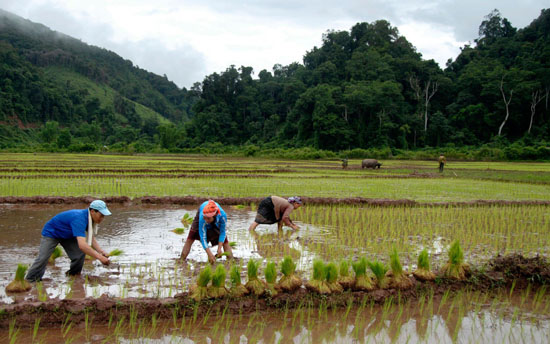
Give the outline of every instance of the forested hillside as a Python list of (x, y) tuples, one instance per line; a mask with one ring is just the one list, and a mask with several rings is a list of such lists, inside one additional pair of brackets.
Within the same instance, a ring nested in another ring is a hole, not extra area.
[[(336, 151), (364, 148), (414, 149), (428, 147), (467, 147), (520, 145), (546, 147), (550, 138), (550, 10), (542, 10), (540, 16), (525, 28), (517, 29), (496, 10), (484, 17), (479, 27), (479, 35), (442, 69), (432, 60), (425, 60), (398, 30), (385, 20), (356, 24), (348, 31), (327, 31), (323, 36), (322, 45), (305, 52), (302, 63), (275, 65), (272, 71), (263, 70), (255, 73), (250, 66), (228, 67), (225, 71), (208, 75), (191, 90), (179, 89), (165, 78), (140, 69), (113, 53), (51, 31), (0, 11), (0, 52), (3, 62), (0, 68), (0, 92), (2, 131), (1, 147), (13, 147), (14, 143), (6, 143), (5, 132), (12, 129), (16, 118), (20, 127), (39, 127), (41, 144), (57, 142), (56, 148), (68, 147), (59, 137), (60, 132), (81, 142), (88, 135), (97, 135), (90, 142), (112, 145), (120, 151), (139, 141), (141, 149), (162, 149), (180, 151), (206, 146), (305, 147)], [(533, 158), (547, 158), (544, 153), (533, 153)], [(48, 138), (48, 125), (54, 134)]]

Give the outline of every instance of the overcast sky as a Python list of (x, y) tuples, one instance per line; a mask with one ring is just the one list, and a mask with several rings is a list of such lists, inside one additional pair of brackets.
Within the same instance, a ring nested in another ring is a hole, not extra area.
[(189, 87), (215, 72), (222, 72), (231, 65), (253, 67), (256, 76), (263, 68), (271, 72), (274, 64), (288, 65), (293, 62), (301, 62), (306, 51), (321, 45), (322, 35), (329, 29), (349, 31), (356, 22), (372, 22), (384, 18), (413, 44), (425, 59), (434, 59), (443, 69), (447, 60), (457, 56), (461, 47), (477, 38), (479, 25), (486, 15), (496, 8), (518, 29), (526, 26), (540, 15), (541, 9), (550, 7), (548, 0), (377, 0), (301, 0), (246, 0), (242, 1), (200, 0), (0, 0), (0, 8), (91, 44), (111, 50), (142, 68), (160, 75), (165, 74), (180, 87)]

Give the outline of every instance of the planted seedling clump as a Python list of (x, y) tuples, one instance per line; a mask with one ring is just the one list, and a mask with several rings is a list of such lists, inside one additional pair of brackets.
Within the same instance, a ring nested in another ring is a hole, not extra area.
[(23, 264), (18, 264), (17, 271), (16, 269), (15, 279), (5, 287), (6, 292), (23, 292), (27, 291), (31, 289), (31, 286), (29, 282), (25, 280), (25, 274), (28, 268), (28, 266)]
[(241, 283), (240, 268), (239, 266), (235, 265), (233, 265), (230, 270), (230, 275), (231, 287), (229, 291), (230, 296), (235, 297), (241, 297), (249, 293), (248, 289)]
[(247, 265), (248, 282), (244, 285), (250, 292), (256, 295), (261, 295), (264, 293), (265, 289), (264, 283), (258, 279), (258, 268), (259, 264), (256, 260), (250, 259)]
[(426, 249), (425, 249), (420, 252), (418, 259), (417, 269), (412, 273), (418, 280), (425, 281), (431, 281), (435, 279), (435, 275), (430, 269), (429, 255)]
[(200, 273), (195, 285), (191, 286), (189, 293), (190, 293), (190, 297), (196, 301), (200, 301), (203, 299), (208, 298), (208, 289), (207, 287), (212, 277), (212, 271), (210, 265), (207, 265)]
[(375, 289), (374, 284), (370, 278), (366, 273), (367, 264), (367, 260), (363, 257), (356, 262), (352, 262), (352, 267), (354, 271), (355, 275), (355, 279), (353, 283), (353, 290), (360, 291), (367, 291)]
[(390, 263), (391, 271), (387, 272), (387, 277), (389, 277), (389, 284), (392, 288), (401, 289), (407, 289), (413, 286), (413, 282), (407, 275), (403, 270), (402, 266), (400, 262), (397, 250), (394, 248), (390, 254)]
[(470, 270), (468, 265), (464, 263), (464, 255), (459, 243), (457, 239), (451, 245), (448, 252), (449, 258), (447, 264), (443, 267), (442, 272), (444, 276), (450, 278), (460, 280), (466, 279), (467, 274), (469, 274)]
[(313, 263), (313, 272), (312, 279), (306, 283), (306, 288), (309, 290), (314, 291), (320, 294), (327, 294), (331, 293), (331, 289), (329, 287), (326, 282), (326, 275), (325, 264), (320, 260), (315, 260)]
[(382, 263), (378, 261), (373, 261), (375, 262), (368, 262), (368, 264), (371, 270), (375, 276), (377, 282), (377, 286), (382, 289), (386, 289), (388, 286), (388, 279), (386, 276), (387, 270), (388, 272), (388, 267), (386, 266)]
[(283, 275), (280, 279), (278, 283), (279, 287), (283, 290), (288, 292), (293, 291), (301, 287), (302, 281), (300, 277), (295, 274), (296, 265), (290, 256), (285, 256), (281, 264), (281, 271)]
[(333, 262), (326, 264), (325, 268), (326, 282), (332, 293), (339, 293), (343, 292), (343, 288), (338, 282), (338, 269), (337, 265)]
[(54, 264), (56, 259), (60, 257), (62, 255), (62, 251), (60, 247), (58, 246), (56, 246), (50, 257), (48, 262), (52, 264)]
[(216, 268), (212, 276), (211, 281), (211, 286), (208, 287), (208, 296), (211, 298), (220, 298), (224, 297), (227, 293), (225, 286), (226, 272), (225, 267), (221, 264), (216, 267)]
[(279, 291), (277, 286), (276, 283), (277, 274), (276, 265), (274, 262), (268, 262), (264, 271), (266, 284), (266, 290), (265, 290), (269, 295), (273, 296), (277, 295)]
[(347, 260), (342, 260), (339, 265), (339, 275), (338, 282), (343, 288), (344, 289), (351, 289), (355, 280), (349, 274), (349, 264)]

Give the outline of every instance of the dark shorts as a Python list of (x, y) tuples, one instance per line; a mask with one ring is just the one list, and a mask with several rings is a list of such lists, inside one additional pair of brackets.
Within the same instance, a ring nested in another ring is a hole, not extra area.
[[(206, 230), (207, 240), (213, 246), (217, 246), (219, 243), (220, 230), (215, 226), (211, 226), (211, 228)], [(186, 240), (200, 240), (200, 235), (198, 230), (199, 220), (199, 214), (198, 211), (191, 226), (191, 228)], [(224, 244), (228, 243), (228, 239), (227, 234), (224, 242)]]
[(274, 206), (271, 197), (268, 197), (260, 202), (254, 222), (261, 224), (273, 224), (278, 222), (274, 210)]

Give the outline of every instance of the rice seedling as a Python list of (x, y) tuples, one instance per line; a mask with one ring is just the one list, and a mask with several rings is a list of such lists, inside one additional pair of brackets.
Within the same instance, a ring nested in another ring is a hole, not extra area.
[(390, 254), (390, 265), (391, 269), (386, 275), (389, 279), (389, 286), (398, 289), (405, 289), (409, 288), (413, 286), (413, 282), (404, 272), (401, 264), (399, 258), (397, 250), (394, 248)]
[(459, 243), (456, 239), (451, 245), (448, 251), (448, 255), (449, 259), (446, 265), (442, 269), (443, 276), (459, 280), (464, 280), (469, 272), (469, 265), (464, 263), (464, 255)]
[(320, 294), (330, 294), (331, 290), (326, 282), (326, 274), (325, 265), (323, 261), (316, 259), (313, 263), (313, 268), (312, 277), (306, 284), (306, 289), (316, 292)]
[(14, 292), (14, 293), (27, 291), (31, 289), (31, 286), (29, 282), (25, 280), (25, 274), (29, 266), (22, 264), (18, 264), (16, 271), (14, 280), (5, 287), (6, 292)]
[(326, 282), (332, 293), (339, 293), (343, 292), (343, 288), (341, 284), (338, 283), (338, 269), (337, 265), (333, 262), (329, 262), (325, 267)]
[(50, 264), (54, 264), (55, 260), (62, 255), (62, 251), (60, 247), (58, 246), (56, 246), (50, 257), (48, 261)]
[(379, 261), (376, 261), (372, 262), (368, 262), (368, 265), (372, 272), (376, 278), (377, 286), (382, 289), (386, 289), (388, 286), (388, 280), (386, 276), (387, 270), (388, 272), (388, 267), (381, 262)]
[(271, 261), (266, 264), (266, 267), (264, 271), (266, 285), (265, 290), (266, 293), (271, 296), (274, 296), (278, 294), (280, 290), (276, 283), (277, 274), (276, 263)]
[(357, 261), (352, 263), (352, 267), (354, 271), (355, 275), (352, 288), (353, 290), (362, 291), (367, 291), (372, 290), (375, 288), (373, 283), (370, 277), (366, 273), (367, 265), (368, 263), (366, 258), (362, 257)]
[(250, 259), (247, 265), (247, 270), (248, 280), (245, 286), (250, 292), (256, 295), (261, 295), (264, 293), (265, 289), (264, 283), (258, 279), (258, 270), (259, 264), (255, 259)]
[(181, 227), (179, 227), (174, 229), (171, 231), (177, 234), (181, 234), (180, 235), (184, 233), (186, 229)]
[(435, 275), (430, 269), (430, 265), (429, 256), (427, 250), (423, 249), (420, 253), (418, 257), (417, 268), (412, 274), (419, 280), (424, 281), (431, 281), (435, 279)]
[(343, 288), (344, 289), (351, 289), (353, 285), (354, 281), (353, 277), (350, 276), (349, 271), (349, 262), (346, 260), (341, 260), (339, 266), (339, 273), (338, 282)]
[(221, 264), (219, 264), (212, 275), (211, 281), (211, 285), (207, 288), (208, 290), (208, 296), (211, 298), (220, 298), (224, 297), (227, 293), (225, 286), (226, 272), (225, 267)]
[(281, 267), (282, 277), (279, 279), (278, 284), (281, 289), (288, 292), (293, 291), (301, 287), (302, 281), (300, 277), (295, 273), (296, 265), (293, 260), (291, 256), (285, 256), (281, 263)]
[(188, 226), (191, 225), (194, 219), (189, 213), (185, 213), (182, 218), (181, 221), (181, 222), (184, 226)]
[(204, 299), (208, 298), (208, 291), (207, 287), (212, 277), (212, 270), (210, 266), (211, 265), (207, 265), (200, 273), (196, 283), (190, 287), (189, 293), (191, 298), (192, 298), (196, 301), (200, 301)]
[(119, 256), (123, 254), (125, 252), (119, 249), (115, 249), (109, 252), (109, 256)]

